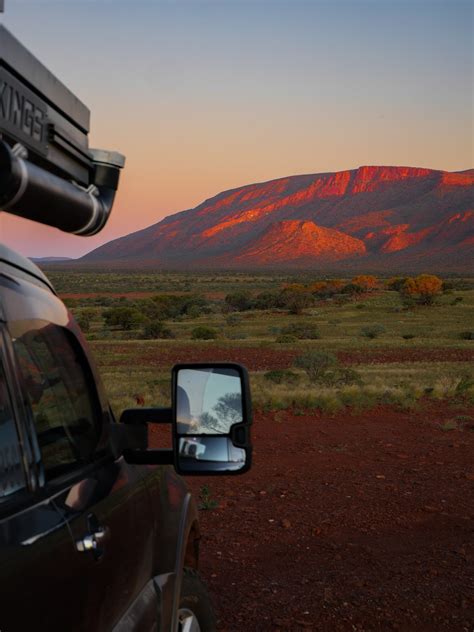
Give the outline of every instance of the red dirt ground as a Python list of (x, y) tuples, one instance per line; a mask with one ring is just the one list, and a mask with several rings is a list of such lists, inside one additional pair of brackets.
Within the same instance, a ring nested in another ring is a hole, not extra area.
[[(168, 343), (150, 346), (141, 345), (139, 355), (136, 347), (119, 343), (107, 346), (108, 350), (129, 356), (115, 361), (107, 359), (107, 366), (131, 365), (135, 357), (141, 366), (169, 367), (180, 362), (199, 362), (220, 361), (239, 362), (252, 371), (288, 368), (292, 366), (294, 358), (302, 351), (283, 350), (264, 347), (242, 347), (220, 346), (213, 342), (192, 345)], [(439, 348), (430, 349), (418, 348), (380, 348), (338, 353), (339, 360), (345, 364), (373, 364), (417, 362), (441, 362), (445, 361), (462, 362), (474, 362), (474, 349)], [(100, 362), (100, 344), (91, 343), (98, 353), (96, 354)]]
[[(442, 403), (429, 403), (421, 411), (411, 412), (382, 408), (358, 414), (340, 413), (332, 417), (314, 411), (298, 417), (287, 411), (270, 414), (257, 413), (253, 434), (255, 450), (252, 471), (240, 477), (189, 478), (188, 482), (197, 495), (205, 483), (220, 506), (201, 512), (201, 571), (208, 584), (217, 609), (220, 629), (228, 632), (377, 630), (430, 631), (446, 630), (472, 632), (474, 628), (474, 408), (456, 408)], [(455, 421), (459, 429), (444, 431), (441, 427), (446, 421)]]

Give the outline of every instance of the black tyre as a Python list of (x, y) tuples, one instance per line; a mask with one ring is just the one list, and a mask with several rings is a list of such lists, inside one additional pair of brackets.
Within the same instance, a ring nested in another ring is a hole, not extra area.
[(206, 587), (196, 570), (185, 568), (183, 574), (178, 616), (178, 632), (216, 632), (216, 620), (212, 604)]

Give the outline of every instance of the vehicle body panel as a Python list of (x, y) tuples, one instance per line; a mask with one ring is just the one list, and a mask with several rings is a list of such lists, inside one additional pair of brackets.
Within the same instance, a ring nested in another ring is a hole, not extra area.
[[(0, 582), (2, 586), (2, 627), (9, 631), (30, 629), (39, 626), (50, 631), (78, 630), (103, 631), (126, 625), (128, 630), (157, 629), (170, 630), (179, 595), (180, 578), (184, 562), (197, 567), (198, 544), (197, 509), (184, 483), (171, 466), (130, 465), (112, 452), (109, 428), (115, 422), (100, 378), (82, 335), (67, 309), (38, 275), (29, 279), (29, 271), (9, 264), (4, 259), (0, 264), (0, 314), (5, 342), (13, 359), (5, 369), (9, 372), (12, 397), (21, 400), (18, 363), (14, 348), (16, 337), (32, 328), (40, 329), (53, 325), (67, 330), (80, 347), (98, 403), (102, 425), (97, 445), (98, 458), (70, 473), (46, 482), (40, 470), (27, 463), (25, 477), (34, 477), (34, 493), (20, 492), (13, 503), (0, 504)], [(78, 552), (75, 544), (91, 531), (91, 524), (106, 528), (108, 537), (99, 560), (92, 552)], [(17, 422), (26, 436), (31, 434), (31, 419), (24, 401), (16, 408)], [(153, 626), (149, 627), (152, 611), (156, 614)], [(37, 439), (30, 436), (33, 445)]]

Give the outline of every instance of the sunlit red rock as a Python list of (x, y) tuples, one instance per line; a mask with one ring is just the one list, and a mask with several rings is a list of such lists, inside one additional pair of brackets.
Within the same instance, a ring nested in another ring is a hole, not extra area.
[(156, 224), (99, 247), (83, 259), (84, 263), (108, 262), (112, 265), (183, 267), (229, 267), (310, 266), (317, 263), (319, 267), (339, 265), (341, 269), (351, 269), (352, 264), (360, 270), (406, 269), (411, 272), (419, 268), (460, 271), (474, 269), (474, 170), (453, 173), (413, 167), (364, 166), (357, 169), (331, 173), (300, 175), (245, 186), (222, 192), (192, 209), (168, 217)]
[(287, 220), (272, 224), (266, 232), (255, 240), (236, 257), (236, 262), (249, 263), (262, 263), (266, 264), (297, 261), (309, 263), (314, 260), (335, 261), (365, 254), (366, 250), (365, 244), (360, 240), (335, 230), (318, 226), (311, 221), (299, 220)]

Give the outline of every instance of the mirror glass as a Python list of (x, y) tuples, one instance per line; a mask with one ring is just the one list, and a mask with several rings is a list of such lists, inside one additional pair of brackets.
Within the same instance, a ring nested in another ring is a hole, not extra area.
[[(179, 370), (177, 377), (176, 410), (177, 433), (181, 435), (220, 434), (228, 434), (232, 425), (243, 422), (242, 401), (242, 390), (241, 377), (237, 370), (230, 368), (209, 368), (201, 369), (192, 368)], [(224, 440), (222, 446), (226, 445)]]
[(195, 436), (187, 435), (179, 438), (179, 465), (181, 469), (195, 472), (202, 471), (236, 471), (244, 467), (246, 460), (246, 454), (245, 450), (234, 446), (231, 440), (227, 437), (219, 437)]

